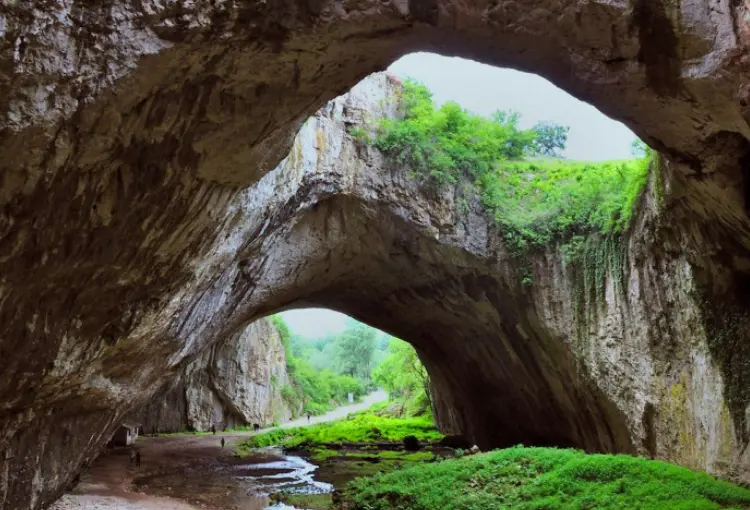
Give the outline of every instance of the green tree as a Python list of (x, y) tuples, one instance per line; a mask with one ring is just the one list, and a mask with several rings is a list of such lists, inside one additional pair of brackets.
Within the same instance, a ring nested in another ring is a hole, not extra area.
[[(640, 150), (641, 157), (632, 160), (589, 163), (553, 160), (547, 161), (523, 161), (527, 154), (556, 154), (566, 146), (568, 128), (544, 121), (531, 130), (519, 129), (519, 113), (499, 111), (487, 118), (472, 114), (453, 102), (437, 108), (425, 86), (412, 81), (405, 81), (401, 104), (404, 113), (399, 117), (380, 119), (374, 145), (384, 153), (393, 164), (405, 167), (428, 183), (437, 186), (464, 181), (478, 192), (486, 212), (495, 219), (510, 253), (516, 257), (556, 242), (564, 244), (592, 234), (616, 237), (629, 227), (636, 202), (647, 182), (652, 151)], [(530, 281), (530, 276), (524, 272), (521, 281)], [(567, 249), (566, 253), (573, 254), (576, 250)]]
[(376, 345), (377, 330), (352, 320), (347, 328), (335, 341), (335, 349), (337, 365), (340, 373), (366, 381), (370, 381), (371, 364)]
[(650, 157), (652, 153), (652, 149), (644, 142), (637, 137), (631, 144), (631, 154), (636, 158), (641, 158)]
[[(307, 359), (309, 353), (320, 353), (315, 347), (317, 343), (309, 343), (299, 338), (293, 338), (286, 323), (280, 315), (274, 315), (271, 319), (279, 334), (285, 350), (287, 369), (291, 384), (281, 387), (281, 395), (294, 413), (300, 411), (304, 413), (321, 414), (329, 410), (334, 406), (346, 403), (350, 392), (357, 398), (365, 394), (366, 388), (362, 382), (349, 375), (341, 375), (326, 367), (318, 368)], [(325, 347), (333, 347), (332, 341), (321, 344)]]
[(535, 134), (534, 147), (534, 152), (539, 155), (555, 157), (559, 157), (566, 147), (568, 133), (570, 128), (566, 126), (562, 126), (548, 121), (543, 121), (536, 124), (533, 128)]
[(406, 414), (419, 415), (431, 409), (430, 390), (430, 379), (415, 350), (411, 345), (399, 339), (391, 337), (388, 350), (389, 354), (373, 371), (373, 380), (387, 391), (391, 400), (401, 403)]
[(378, 135), (374, 143), (376, 147), (393, 158), (396, 163), (409, 166), (413, 172), (425, 177), (428, 181), (438, 185), (455, 181), (462, 176), (478, 176), (492, 169), (496, 161), (520, 158), (533, 148), (536, 134), (533, 130), (521, 130), (518, 125), (519, 113), (498, 111), (489, 119), (470, 113), (453, 102), (447, 102), (439, 108), (435, 108), (430, 91), (424, 85), (408, 80), (404, 83), (403, 103), (403, 117), (396, 119), (380, 119), (378, 129)]

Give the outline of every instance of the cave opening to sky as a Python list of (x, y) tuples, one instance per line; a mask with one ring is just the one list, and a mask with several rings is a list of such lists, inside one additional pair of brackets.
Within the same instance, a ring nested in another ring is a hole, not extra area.
[(388, 70), (402, 78), (409, 78), (422, 83), (430, 89), (437, 106), (451, 100), (477, 114), (488, 116), (497, 110), (511, 110), (521, 113), (520, 127), (526, 129), (541, 121), (548, 121), (570, 127), (566, 148), (561, 155), (569, 160), (595, 161), (625, 159), (632, 157), (631, 146), (637, 136), (622, 123), (612, 119), (593, 106), (574, 97), (541, 76), (506, 68), (496, 67), (457, 57), (448, 57), (432, 53), (419, 52), (404, 56), (389, 66)]

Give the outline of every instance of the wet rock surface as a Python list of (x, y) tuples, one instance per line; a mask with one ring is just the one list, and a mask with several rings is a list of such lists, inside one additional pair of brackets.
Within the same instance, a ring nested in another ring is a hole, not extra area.
[[(438, 418), (447, 431), (464, 433), (483, 448), (521, 442), (580, 446), (592, 450), (636, 451), (744, 480), (748, 437), (748, 240), (746, 164), (749, 107), (747, 6), (742, 2), (694, 3), (585, 1), (573, 2), (318, 2), (270, 1), (202, 4), (117, 1), (105, 7), (78, 3), (17, 3), (0, 12), (0, 254), (0, 508), (41, 508), (57, 498), (126, 414), (138, 408), (211, 344), (238, 333), (253, 319), (287, 306), (331, 306), (414, 343), (436, 383)], [(436, 50), (539, 73), (625, 123), (666, 155), (642, 205), (628, 243), (621, 278), (602, 278), (600, 296), (574, 308), (577, 278), (554, 248), (531, 259), (535, 285), (523, 287), (493, 225), (477, 209), (457, 214), (452, 194), (427, 195), (400, 169), (390, 169), (377, 154), (352, 142), (345, 127), (387, 108), (379, 101), (393, 91), (383, 76), (325, 107), (292, 138), (304, 119), (328, 100), (403, 53), (418, 49)]]

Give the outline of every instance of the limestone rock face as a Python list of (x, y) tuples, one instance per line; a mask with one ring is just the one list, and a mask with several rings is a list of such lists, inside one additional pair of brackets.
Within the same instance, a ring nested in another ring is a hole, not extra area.
[(189, 430), (208, 431), (213, 424), (218, 429), (256, 424), (266, 426), (275, 421), (286, 421), (291, 418), (292, 412), (285, 404), (281, 394), (283, 386), (290, 383), (287, 372), (285, 354), (278, 332), (269, 319), (261, 319), (222, 340), (205, 350), (186, 366), (182, 374), (154, 396), (149, 403), (134, 416), (144, 428), (145, 434), (156, 430), (162, 432), (175, 432)]
[[(437, 387), (439, 418), (446, 430), (463, 433), (483, 448), (519, 443), (575, 445), (593, 450), (642, 452), (732, 477), (747, 477), (750, 383), (749, 321), (750, 225), (747, 218), (749, 81), (747, 2), (686, 2), (602, 0), (504, 2), (433, 0), (170, 2), (116, 0), (105, 5), (70, 2), (7, 2), (0, 11), (0, 402), (0, 508), (41, 508), (55, 499), (126, 414), (141, 407), (208, 347), (242, 331), (251, 320), (283, 308), (312, 305), (334, 307), (415, 344)], [(407, 51), (439, 51), (538, 73), (625, 123), (665, 155), (627, 240), (627, 255), (615, 277), (596, 277), (599, 293), (581, 297), (580, 278), (555, 248), (530, 259), (535, 284), (524, 288), (496, 230), (476, 205), (459, 214), (450, 189), (436, 197), (346, 134), (347, 127), (386, 109), (393, 85), (381, 75), (325, 107), (325, 102)]]

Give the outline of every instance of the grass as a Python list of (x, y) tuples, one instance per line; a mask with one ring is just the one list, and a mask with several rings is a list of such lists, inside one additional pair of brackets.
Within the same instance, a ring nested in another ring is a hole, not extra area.
[(242, 442), (242, 446), (250, 448), (254, 447), (277, 446), (288, 448), (304, 445), (308, 446), (334, 444), (392, 441), (402, 441), (405, 436), (412, 435), (421, 440), (437, 440), (442, 437), (430, 418), (422, 417), (401, 419), (377, 416), (369, 413), (356, 413), (346, 418), (328, 423), (296, 428), (276, 430), (254, 436)]
[[(382, 151), (394, 164), (407, 168), (417, 176), (436, 186), (464, 183), (477, 192), (486, 211), (496, 220), (512, 253), (519, 255), (559, 242), (564, 244), (573, 237), (594, 234), (619, 234), (628, 228), (638, 198), (647, 183), (652, 152), (644, 146), (643, 157), (630, 160), (602, 162), (578, 162), (547, 158), (524, 159), (536, 153), (542, 134), (537, 130), (520, 130), (518, 114), (498, 112), (489, 118), (478, 116), (450, 102), (438, 107), (434, 102), (430, 92), (423, 84), (407, 80), (400, 100), (403, 117), (379, 119), (373, 145)], [(464, 195), (457, 203), (467, 203)]]
[(508, 244), (517, 250), (545, 246), (555, 241), (566, 240), (575, 235), (618, 233), (628, 229), (636, 201), (647, 181), (649, 159), (638, 159), (602, 162), (550, 161), (509, 161), (498, 163), (493, 171), (483, 174), (478, 180), (484, 207), (493, 214), (498, 224), (502, 227)]
[(313, 510), (325, 510), (331, 508), (332, 498), (332, 494), (291, 494), (282, 492), (276, 495), (274, 499), (287, 505), (302, 509)]
[(545, 448), (529, 448), (518, 447), (459, 459), (420, 465), (406, 469), (355, 480), (349, 484), (345, 492), (345, 501), (347, 509), (380, 510), (396, 508), (404, 510), (424, 510), (441, 509), (470, 510), (491, 509), (536, 510), (577, 509), (701, 510), (750, 508), (750, 491), (713, 478), (704, 473), (696, 472), (660, 461), (654, 461), (623, 455), (588, 455), (580, 451)]
[(348, 460), (367, 459), (377, 458), (383, 460), (394, 460), (414, 462), (420, 462), (432, 460), (434, 455), (431, 451), (407, 452), (399, 450), (381, 450), (359, 449), (355, 451), (342, 449), (342, 450), (331, 449), (323, 447), (314, 447), (309, 452), (310, 458), (313, 462), (320, 463), (332, 458), (344, 458)]

